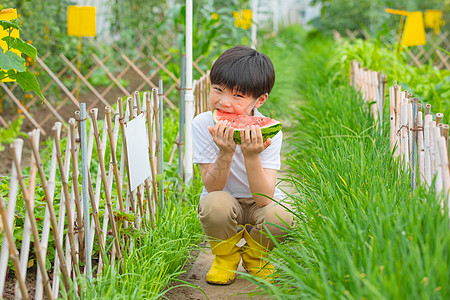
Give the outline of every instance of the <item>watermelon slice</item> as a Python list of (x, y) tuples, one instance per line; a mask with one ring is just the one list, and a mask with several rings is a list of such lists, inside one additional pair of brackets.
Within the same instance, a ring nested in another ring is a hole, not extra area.
[(218, 110), (214, 110), (213, 113), (214, 124), (224, 120), (231, 122), (231, 127), (235, 129), (233, 138), (236, 144), (241, 144), (241, 140), (240, 131), (245, 130), (246, 126), (257, 125), (261, 126), (261, 130), (262, 136), (264, 141), (275, 136), (282, 128), (282, 124), (278, 121), (267, 117), (262, 117), (242, 115), (238, 115), (236, 114), (223, 112)]

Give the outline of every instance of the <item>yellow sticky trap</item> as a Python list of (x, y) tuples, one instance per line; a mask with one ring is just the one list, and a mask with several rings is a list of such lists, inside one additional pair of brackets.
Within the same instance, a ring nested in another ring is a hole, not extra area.
[(96, 36), (96, 11), (94, 6), (68, 6), (67, 25), (67, 32), (69, 36)]
[(404, 46), (409, 46), (426, 45), (426, 38), (422, 11), (417, 11), (408, 13), (403, 31), (403, 33), (400, 45)]
[[(10, 21), (17, 18), (17, 10), (15, 9), (10, 8), (8, 9), (3, 9), (0, 13), (0, 20), (9, 21)], [(2, 40), (5, 37), (9, 36), (9, 32), (8, 30), (4, 30), (0, 26), (0, 46), (3, 50), (3, 52), (6, 52), (8, 48), (6, 42)], [(13, 29), (11, 33), (11, 37), (19, 38), (19, 30), (15, 29)], [(20, 56), (21, 56), (21, 52), (15, 49), (11, 49), (10, 51), (15, 53)], [(9, 82), (16, 81), (8, 78), (6, 78), (1, 81), (4, 82)]]
[(440, 27), (444, 25), (445, 23), (443, 19), (442, 18), (442, 11), (438, 10), (426, 10), (424, 16), (425, 24), (426, 28), (433, 28), (434, 30), (434, 34), (435, 34), (439, 33), (440, 29)]

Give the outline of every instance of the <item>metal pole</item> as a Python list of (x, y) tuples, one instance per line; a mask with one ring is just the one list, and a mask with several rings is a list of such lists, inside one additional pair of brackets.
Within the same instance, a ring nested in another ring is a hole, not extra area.
[(256, 49), (257, 45), (257, 12), (258, 0), (252, 0), (251, 4), (252, 16), (251, 38), (251, 47), (254, 49)]
[[(89, 221), (90, 223), (90, 207), (88, 191), (89, 188), (88, 183), (88, 174), (87, 147), (87, 135), (86, 112), (86, 103), (80, 103), (80, 147), (81, 151), (82, 173), (82, 193), (84, 216), (84, 228), (88, 229), (90, 226)], [(90, 236), (89, 230), (85, 230), (85, 246), (86, 275), (91, 279), (92, 272), (90, 246), (89, 242), (90, 240)]]
[[(159, 173), (162, 174), (164, 173), (164, 161), (163, 140), (163, 95), (164, 97), (163, 88), (163, 81), (161, 78), (159, 81), (158, 95), (159, 97), (159, 112), (160, 116), (159, 120), (160, 124), (159, 128), (160, 132), (159, 131), (160, 141), (159, 145), (160, 149), (160, 168)], [(164, 209), (164, 181), (162, 178), (160, 188), (161, 188), (160, 192), (161, 198), (161, 208)]]
[(185, 66), (186, 60), (186, 55), (182, 54), (181, 57), (181, 64), (180, 85), (179, 104), (180, 108), (179, 117), (179, 122), (180, 126), (179, 131), (178, 157), (178, 168), (180, 176), (184, 181), (184, 173), (183, 158), (184, 132), (184, 104), (185, 80), (185, 76), (186, 70)]
[(186, 135), (185, 144), (185, 182), (189, 182), (193, 176), (193, 167), (192, 163), (193, 159), (193, 154), (192, 133), (191, 126), (193, 117), (194, 107), (194, 98), (192, 88), (192, 19), (192, 0), (186, 0), (186, 79), (185, 108), (185, 120), (186, 124), (185, 129), (185, 137)]
[(276, 33), (278, 33), (278, 29), (279, 15), (279, 0), (274, 0), (273, 3), (273, 31)]

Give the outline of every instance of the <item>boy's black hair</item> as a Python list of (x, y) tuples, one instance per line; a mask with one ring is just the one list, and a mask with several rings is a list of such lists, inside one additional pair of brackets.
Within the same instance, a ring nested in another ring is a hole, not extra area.
[(210, 76), (211, 84), (216, 84), (237, 92), (256, 98), (266, 93), (270, 93), (275, 81), (275, 74), (273, 65), (269, 57), (266, 55), (246, 46), (239, 45), (229, 49), (222, 54), (213, 65), (211, 69)]

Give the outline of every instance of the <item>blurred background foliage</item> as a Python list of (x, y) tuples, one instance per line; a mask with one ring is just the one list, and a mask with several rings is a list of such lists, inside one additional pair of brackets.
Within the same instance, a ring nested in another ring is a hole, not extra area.
[[(390, 33), (395, 42), (400, 20), (400, 16), (389, 14), (384, 11), (385, 8), (390, 8), (411, 11), (424, 11), (428, 9), (433, 9), (442, 10), (444, 19), (450, 11), (450, 1), (448, 0), (385, 0), (313, 0), (312, 3), (322, 6), (321, 11), (321, 15), (310, 22), (315, 28), (325, 33), (331, 33), (335, 30), (341, 33), (345, 33), (347, 29), (354, 31), (364, 29), (372, 36), (376, 36), (380, 33)], [(448, 19), (443, 29), (447, 31), (450, 27)]]

